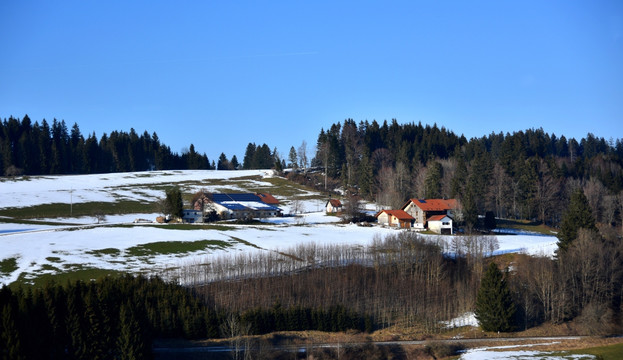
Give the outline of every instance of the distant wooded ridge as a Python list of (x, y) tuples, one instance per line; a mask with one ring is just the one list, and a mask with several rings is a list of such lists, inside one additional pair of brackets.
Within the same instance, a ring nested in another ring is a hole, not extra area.
[(476, 223), (479, 215), (491, 210), (496, 216), (538, 220), (556, 226), (569, 201), (570, 195), (577, 188), (583, 189), (599, 222), (614, 225), (623, 213), (623, 209), (618, 209), (617, 195), (623, 199), (623, 142), (619, 139), (599, 138), (590, 133), (579, 141), (547, 133), (540, 129), (532, 129), (511, 133), (493, 133), (477, 138), (468, 139), (442, 127), (410, 123), (399, 124), (394, 120), (380, 124), (375, 121), (355, 123), (351, 118), (320, 132), (312, 165), (322, 167), (329, 176), (328, 190), (340, 187), (352, 190), (384, 207), (398, 209), (410, 198), (455, 198), (460, 200), (466, 223)]
[(45, 120), (32, 122), (26, 114), (22, 119), (11, 117), (0, 122), (0, 175), (12, 176), (19, 175), (84, 174), (155, 170), (217, 169), (222, 170), (271, 168), (278, 162), (277, 167), (281, 165), (276, 154), (276, 150), (271, 152), (267, 145), (257, 146), (249, 143), (243, 164), (239, 164), (235, 155), (229, 160), (223, 152), (216, 163), (209, 160), (205, 153), (201, 154), (197, 152), (192, 144), (180, 154), (171, 151), (170, 147), (161, 143), (157, 134), (145, 131), (140, 135), (132, 128), (129, 133), (121, 131), (112, 131), (109, 135), (105, 133), (98, 139), (94, 132), (84, 138), (77, 123), (69, 130), (64, 120), (58, 121), (54, 119), (51, 125)]

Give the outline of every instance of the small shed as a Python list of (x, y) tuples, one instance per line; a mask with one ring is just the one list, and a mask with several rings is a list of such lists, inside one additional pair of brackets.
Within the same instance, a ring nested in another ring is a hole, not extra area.
[(343, 208), (342, 204), (341, 203), (338, 199), (329, 199), (326, 204), (326, 212), (329, 213), (337, 213), (342, 212)]

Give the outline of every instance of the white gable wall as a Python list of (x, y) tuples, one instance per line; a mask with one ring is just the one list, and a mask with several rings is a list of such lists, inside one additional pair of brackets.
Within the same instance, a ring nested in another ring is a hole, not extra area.
[(433, 232), (441, 234), (443, 230), (449, 230), (450, 234), (452, 234), (452, 220), (450, 217), (446, 216), (440, 220), (436, 221), (428, 221), (428, 226), (429, 230), (433, 231)]

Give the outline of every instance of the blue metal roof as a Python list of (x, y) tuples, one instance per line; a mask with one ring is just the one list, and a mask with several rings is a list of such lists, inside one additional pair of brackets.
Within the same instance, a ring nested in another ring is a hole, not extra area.
[(246, 207), (240, 204), (234, 203), (219, 203), (223, 206), (231, 210), (243, 210), (247, 209)]
[[(217, 203), (231, 210), (237, 211), (238, 210), (247, 210), (245, 209), (254, 210), (254, 206), (248, 203), (257, 203), (258, 205), (257, 209), (262, 210), (280, 211), (282, 210), (278, 207), (264, 203), (259, 196), (251, 193), (239, 194), (228, 194), (221, 193), (217, 194), (212, 194), (212, 200)], [(248, 207), (243, 203), (247, 203)]]
[(217, 194), (212, 194), (212, 198), (214, 202), (235, 201), (253, 201), (262, 202), (260, 197), (256, 195), (251, 193), (237, 194), (228, 194), (221, 193)]

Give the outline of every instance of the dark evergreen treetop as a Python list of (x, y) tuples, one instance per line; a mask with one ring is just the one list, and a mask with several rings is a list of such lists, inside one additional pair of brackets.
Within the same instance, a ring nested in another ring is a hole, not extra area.
[(248, 143), (243, 161), (243, 169), (269, 169), (273, 168), (278, 160), (279, 160), (276, 155), (276, 151), (272, 152), (267, 144), (262, 144), (261, 146), (257, 146), (253, 143)]

